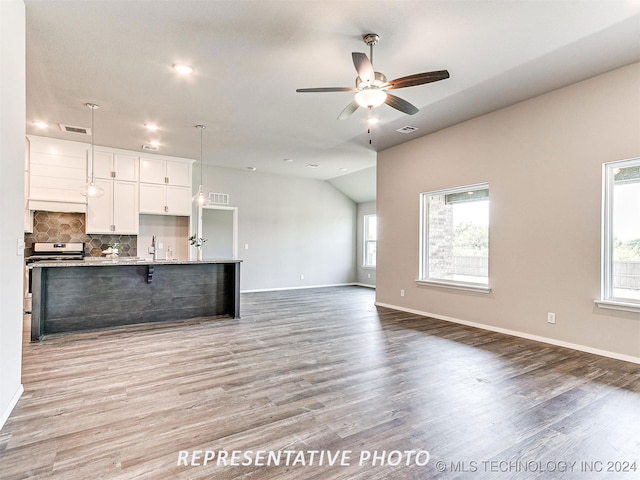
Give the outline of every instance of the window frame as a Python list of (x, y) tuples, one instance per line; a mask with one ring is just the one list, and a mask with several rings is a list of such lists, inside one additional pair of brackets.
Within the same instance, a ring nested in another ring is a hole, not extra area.
[[(372, 243), (376, 245), (376, 251), (377, 249), (377, 213), (371, 214), (363, 214), (363, 251), (362, 268), (370, 269), (375, 270), (377, 265), (377, 253), (376, 256), (376, 264), (369, 264), (367, 260), (368, 244)], [(369, 231), (368, 224), (368, 219), (371, 217), (376, 217), (376, 223), (375, 240), (367, 240)]]
[[(419, 277), (415, 280), (416, 284), (484, 293), (491, 293), (489, 271), (487, 278), (487, 284), (483, 283), (455, 280), (442, 279), (435, 277), (430, 277), (428, 264), (429, 260), (429, 209), (428, 204), (430, 196), (441, 195), (458, 194), (470, 191), (481, 190), (485, 189), (489, 191), (488, 198), (490, 202), (490, 186), (488, 182), (467, 185), (420, 193), (420, 220), (419, 229), (420, 233), (419, 246)], [(490, 237), (490, 230), (488, 234)]]
[(640, 300), (624, 297), (615, 297), (613, 285), (614, 257), (613, 247), (614, 243), (613, 222), (615, 170), (632, 166), (640, 166), (640, 157), (603, 163), (602, 170), (602, 209), (601, 232), (601, 286), (600, 299), (595, 301), (599, 307), (640, 313)]

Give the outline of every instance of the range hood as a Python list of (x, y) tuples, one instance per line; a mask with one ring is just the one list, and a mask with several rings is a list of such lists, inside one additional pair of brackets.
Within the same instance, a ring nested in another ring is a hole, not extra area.
[(87, 213), (87, 204), (79, 202), (69, 202), (45, 200), (40, 200), (30, 199), (28, 202), (28, 209), (32, 211), (38, 210), (41, 211), (45, 211), (69, 213)]

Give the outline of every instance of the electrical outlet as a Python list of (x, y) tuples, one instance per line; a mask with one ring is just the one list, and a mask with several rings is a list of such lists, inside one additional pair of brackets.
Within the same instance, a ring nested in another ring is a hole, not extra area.
[(401, 289), (400, 292), (400, 296), (403, 297), (405, 296), (405, 292), (404, 289)]
[(367, 274), (367, 278), (371, 279), (369, 278), (371, 278), (371, 274), (369, 274), (371, 273)]
[(301, 274), (300, 276), (300, 280), (304, 280), (304, 274)]
[(555, 324), (556, 322), (556, 314), (553, 312), (548, 312), (547, 317), (547, 322), (551, 324)]
[(244, 244), (244, 249), (247, 250), (249, 249), (249, 244), (247, 243)]

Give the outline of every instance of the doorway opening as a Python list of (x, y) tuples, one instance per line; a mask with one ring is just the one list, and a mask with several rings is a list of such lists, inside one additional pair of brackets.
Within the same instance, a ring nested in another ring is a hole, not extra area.
[(202, 248), (204, 258), (214, 258), (237, 259), (238, 251), (237, 245), (238, 233), (238, 208), (212, 205), (209, 205), (198, 208), (199, 222), (198, 235), (207, 239)]

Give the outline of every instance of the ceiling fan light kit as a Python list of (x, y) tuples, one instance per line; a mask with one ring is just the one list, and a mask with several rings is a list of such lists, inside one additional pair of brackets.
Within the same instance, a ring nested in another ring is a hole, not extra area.
[(296, 89), (297, 93), (355, 92), (354, 100), (339, 114), (338, 119), (346, 119), (360, 107), (371, 109), (378, 107), (384, 103), (404, 113), (411, 115), (417, 113), (419, 109), (405, 100), (387, 92), (389, 90), (410, 87), (438, 81), (449, 78), (449, 72), (444, 70), (421, 73), (398, 78), (388, 81), (385, 75), (373, 69), (373, 47), (379, 42), (380, 36), (374, 33), (368, 33), (362, 36), (364, 42), (370, 47), (369, 58), (366, 54), (359, 52), (352, 52), (352, 59), (358, 75), (356, 79), (356, 87), (328, 87)]
[(383, 90), (377, 89), (369, 88), (359, 92), (355, 94), (355, 100), (358, 104), (360, 106), (364, 108), (375, 108), (383, 104), (387, 98), (387, 94)]

